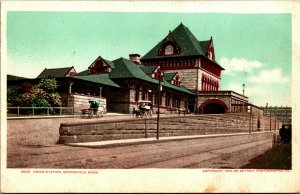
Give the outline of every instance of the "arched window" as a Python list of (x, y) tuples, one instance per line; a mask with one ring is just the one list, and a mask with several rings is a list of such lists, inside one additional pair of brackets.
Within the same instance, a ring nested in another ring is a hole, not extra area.
[(165, 55), (170, 55), (174, 54), (174, 47), (171, 45), (167, 45), (165, 48)]

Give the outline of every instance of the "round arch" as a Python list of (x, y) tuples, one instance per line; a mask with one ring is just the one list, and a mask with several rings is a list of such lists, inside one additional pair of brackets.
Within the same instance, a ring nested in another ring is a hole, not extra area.
[(227, 113), (228, 109), (227, 105), (222, 101), (217, 99), (209, 99), (202, 103), (199, 108), (200, 114), (222, 114)]

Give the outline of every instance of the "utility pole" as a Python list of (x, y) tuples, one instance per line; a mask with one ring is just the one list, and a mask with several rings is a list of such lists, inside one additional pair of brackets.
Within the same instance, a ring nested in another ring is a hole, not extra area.
[(245, 84), (244, 83), (242, 84), (243, 88), (243, 106), (242, 110), (243, 108), (242, 112), (244, 112), (245, 108), (244, 105), (245, 107), (245, 95), (244, 97), (245, 89)]
[(159, 70), (159, 74), (158, 79), (159, 79), (158, 94), (158, 105), (157, 120), (157, 134), (156, 138), (158, 141), (159, 137), (159, 131), (160, 125), (159, 127), (160, 122), (159, 124), (160, 120), (160, 105), (161, 101), (160, 103), (161, 93), (161, 80), (163, 76), (163, 74), (161, 68)]

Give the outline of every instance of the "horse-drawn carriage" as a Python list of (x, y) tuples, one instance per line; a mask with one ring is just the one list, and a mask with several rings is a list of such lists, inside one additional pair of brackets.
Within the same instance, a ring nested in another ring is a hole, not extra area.
[(99, 118), (101, 116), (102, 118), (105, 113), (106, 113), (106, 109), (104, 105), (101, 105), (100, 107), (100, 101), (96, 99), (91, 99), (93, 100), (89, 100), (90, 107), (88, 108), (82, 108), (81, 111), (81, 118), (91, 118), (96, 117), (94, 118)]
[(139, 117), (141, 118), (150, 116), (151, 117), (152, 117), (153, 109), (153, 105), (151, 101), (139, 101), (138, 103), (138, 107), (134, 108), (133, 111), (133, 115), (138, 118)]

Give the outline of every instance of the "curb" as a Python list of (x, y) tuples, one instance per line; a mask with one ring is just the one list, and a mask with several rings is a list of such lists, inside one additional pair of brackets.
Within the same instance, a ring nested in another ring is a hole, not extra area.
[(150, 138), (136, 139), (115, 140), (101, 141), (95, 142), (91, 142), (71, 143), (65, 143), (64, 145), (75, 147), (97, 148), (106, 148), (122, 146), (127, 146), (144, 144), (157, 143), (167, 142), (176, 141), (190, 140), (197, 139), (209, 138), (220, 137), (233, 136), (248, 135), (259, 134), (270, 133), (274, 133), (274, 131), (265, 131), (263, 132), (242, 133), (226, 134), (219, 134), (205, 135), (187, 136), (183, 136), (161, 137), (161, 139)]

